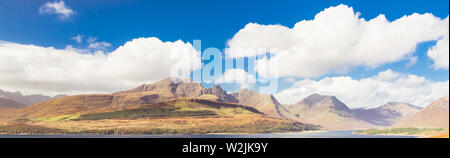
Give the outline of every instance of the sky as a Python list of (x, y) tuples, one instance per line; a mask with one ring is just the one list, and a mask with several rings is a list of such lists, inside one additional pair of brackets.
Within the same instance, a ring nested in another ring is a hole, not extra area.
[[(336, 96), (352, 108), (377, 106), (387, 102), (399, 101), (425, 106), (433, 100), (448, 94), (449, 85), (448, 58), (448, 29), (449, 2), (445, 0), (423, 1), (414, 0), (404, 1), (364, 1), (356, 0), (304, 1), (290, 0), (268, 1), (241, 1), (237, 0), (219, 1), (195, 0), (191, 1), (91, 0), (14, 0), (0, 1), (0, 89), (31, 94), (39, 93), (48, 95), (65, 94), (106, 93), (133, 88), (141, 84), (154, 82), (169, 77), (171, 68), (175, 65), (186, 65), (194, 63), (189, 71), (203, 71), (201, 63), (206, 66), (210, 61), (192, 57), (203, 53), (208, 48), (216, 48), (222, 52), (224, 60), (246, 58), (262, 54), (251, 48), (278, 48), (272, 52), (270, 60), (260, 60), (253, 66), (245, 65), (245, 69), (231, 68), (223, 68), (223, 82), (203, 83), (206, 88), (219, 83), (226, 91), (235, 92), (242, 88), (252, 89), (266, 93), (274, 94), (281, 103), (292, 104), (314, 93)], [(277, 89), (270, 92), (264, 92), (259, 88), (264, 85), (255, 80), (271, 75), (264, 75), (262, 68), (276, 60), (278, 62)], [(201, 40), (201, 50), (195, 47), (194, 40)], [(247, 84), (248, 80), (254, 80), (257, 84)]]

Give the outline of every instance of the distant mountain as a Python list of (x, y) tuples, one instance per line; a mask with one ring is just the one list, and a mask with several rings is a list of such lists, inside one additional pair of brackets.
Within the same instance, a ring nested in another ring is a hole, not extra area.
[[(264, 94), (251, 90), (244, 89), (238, 92), (229, 94), (218, 85), (210, 88), (203, 87), (200, 83), (190, 82), (175, 82), (170, 77), (152, 84), (145, 84), (129, 90), (108, 94), (99, 94), (66, 96), (44, 101), (22, 109), (20, 112), (21, 117), (33, 119), (37, 118), (69, 115), (78, 114), (105, 113), (119, 111), (141, 107), (154, 108), (158, 109), (159, 103), (165, 103), (170, 104), (183, 102), (190, 104), (199, 104), (232, 105), (250, 107), (257, 114), (262, 114), (266, 117), (285, 120), (288, 119), (311, 124), (316, 124), (328, 129), (356, 129), (373, 128), (390, 126), (411, 116), (421, 110), (420, 107), (405, 103), (401, 103), (391, 102), (376, 108), (368, 109), (350, 109), (342, 102), (334, 96), (329, 96), (317, 94), (310, 95), (299, 102), (295, 104), (285, 105), (280, 104), (274, 96), (269, 94)], [(448, 123), (448, 96), (447, 98), (447, 125)]]
[(114, 94), (118, 94), (141, 93), (149, 93), (158, 94), (158, 97), (162, 97), (167, 99), (183, 97), (196, 98), (200, 97), (201, 98), (205, 98), (214, 99), (218, 101), (225, 102), (234, 102), (234, 103), (238, 102), (234, 97), (230, 95), (219, 86), (217, 85), (211, 88), (204, 88), (201, 84), (192, 81), (188, 82), (175, 82), (170, 78), (166, 78), (166, 79), (156, 82), (152, 84), (145, 84), (133, 89), (116, 93)]
[(12, 92), (4, 91), (0, 89), (0, 97), (15, 101), (16, 102), (27, 105), (31, 105), (54, 98), (60, 97), (64, 95), (60, 95), (53, 97), (47, 96), (39, 94), (29, 95), (23, 95), (19, 92)]
[(255, 91), (245, 89), (240, 91), (236, 93), (229, 94), (217, 85), (211, 88), (204, 88), (200, 83), (196, 83), (192, 81), (188, 82), (174, 82), (170, 77), (152, 84), (145, 84), (133, 89), (126, 91), (119, 92), (113, 94), (125, 95), (136, 94), (134, 95), (145, 94), (156, 94), (154, 99), (161, 101), (176, 98), (185, 97), (190, 98), (194, 98), (218, 101), (218, 102), (237, 103), (250, 107), (252, 107), (262, 112), (268, 116), (280, 118), (288, 118), (293, 116), (277, 101), (273, 95), (265, 95)]
[(78, 95), (66, 97), (62, 97), (55, 99), (43, 102), (27, 108), (25, 114), (34, 117), (41, 117), (45, 115), (57, 115), (75, 113), (81, 111), (86, 112), (102, 110), (103, 111), (112, 110), (122, 108), (130, 108), (138, 106), (153, 104), (179, 98), (186, 98), (208, 100), (225, 103), (235, 103), (250, 107), (262, 112), (264, 115), (279, 118), (288, 118), (293, 117), (275, 98), (274, 96), (261, 94), (255, 91), (247, 90), (243, 90), (237, 93), (229, 94), (217, 85), (211, 88), (204, 88), (200, 83), (190, 82), (175, 82), (170, 78), (168, 78), (151, 84), (145, 84), (130, 90), (118, 92), (111, 94), (85, 95)]
[(366, 121), (372, 124), (380, 126), (390, 126), (416, 113), (422, 109), (421, 107), (416, 106), (406, 103), (394, 102), (390, 102), (388, 103), (383, 105), (375, 108), (367, 109), (353, 109), (352, 112), (353, 114), (362, 120)]
[(204, 88), (200, 83), (190, 82), (175, 82), (170, 77), (152, 84), (145, 84), (130, 90), (107, 94), (79, 95), (62, 97), (42, 102), (26, 108), (23, 112), (24, 115), (34, 118), (45, 116), (54, 116), (58, 115), (78, 113), (82, 112), (85, 113), (103, 111), (113, 111), (119, 109), (133, 108), (137, 106), (151, 105), (156, 103), (168, 101), (174, 99), (184, 98), (193, 99), (211, 100), (211, 101), (231, 103), (239, 103), (232, 95), (230, 95), (219, 86), (215, 86), (211, 88)]
[(7, 108), (21, 108), (26, 106), (25, 104), (19, 103), (13, 100), (8, 99), (0, 97), (0, 109)]
[(279, 103), (273, 95), (267, 94), (262, 94), (252, 90), (244, 89), (240, 91), (232, 94), (238, 101), (238, 103), (247, 106), (257, 109), (267, 115), (272, 117), (285, 118), (292, 118), (293, 115)]
[(449, 96), (447, 96), (438, 99), (420, 111), (415, 114), (396, 124), (392, 127), (434, 127), (449, 128)]
[(317, 124), (329, 129), (346, 129), (369, 128), (376, 126), (367, 122), (356, 117), (348, 107), (334, 96), (330, 96), (314, 94), (305, 98), (299, 102), (295, 104), (288, 105), (284, 105), (286, 109), (296, 116), (296, 120), (308, 123)]

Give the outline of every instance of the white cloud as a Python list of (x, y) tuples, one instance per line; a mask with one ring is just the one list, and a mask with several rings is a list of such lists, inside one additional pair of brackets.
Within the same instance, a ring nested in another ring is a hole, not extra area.
[[(196, 51), (190, 43), (185, 43), (179, 40), (174, 42), (163, 42), (156, 38), (138, 38), (128, 42), (118, 48), (112, 52), (107, 54), (100, 52), (86, 54), (69, 46), (62, 50), (51, 47), (43, 47), (32, 45), (26, 45), (0, 41), (0, 85), (1, 89), (12, 91), (19, 91), (28, 94), (37, 93), (53, 95), (61, 93), (66, 94), (89, 93), (106, 93), (133, 88), (140, 84), (153, 82), (170, 76), (172, 65), (179, 64), (184, 65), (184, 68), (189, 70), (201, 68), (200, 53)], [(195, 64), (190, 68), (191, 64)]]
[(295, 82), (295, 78), (291, 77), (287, 77), (289, 78), (284, 78), (283, 81), (284, 82), (294, 83)]
[[(445, 36), (439, 40), (438, 40), (437, 44), (428, 50), (427, 55), (434, 61), (434, 65), (433, 65), (435, 69), (443, 69), (448, 70), (449, 68), (449, 39), (448, 24), (447, 27), (447, 32)], [(448, 16), (445, 20), (447, 21), (447, 25), (448, 23), (449, 18)]]
[(87, 38), (86, 41), (89, 45), (88, 44), (88, 48), (93, 50), (94, 51), (100, 51), (98, 50), (104, 51), (107, 49), (105, 48), (111, 47), (111, 44), (107, 42), (102, 42), (96, 40), (99, 38), (95, 37), (90, 36), (90, 37)]
[(217, 83), (239, 83), (241, 89), (248, 89), (252, 88), (255, 84), (256, 83), (256, 79), (255, 76), (248, 74), (245, 70), (239, 69), (229, 69), (225, 71), (225, 73), (219, 79), (219, 80), (214, 81)]
[(75, 13), (74, 11), (67, 6), (65, 5), (64, 1), (58, 1), (60, 2), (55, 1), (53, 2), (48, 2), (43, 5), (39, 8), (39, 13), (42, 14), (57, 14), (60, 19), (66, 19)]
[(78, 35), (73, 37), (72, 36), (72, 40), (75, 40), (77, 43), (81, 43), (83, 39), (83, 36), (85, 35)]
[(314, 93), (317, 93), (325, 95), (333, 95), (352, 108), (365, 107), (372, 107), (395, 101), (409, 103), (420, 106), (426, 106), (434, 100), (444, 96), (449, 95), (449, 81), (443, 82), (439, 82), (431, 81), (422, 76), (418, 76), (409, 74), (401, 74), (389, 69), (378, 74), (378, 75), (358, 80), (353, 79), (347, 76), (335, 77), (327, 77), (317, 81), (306, 79), (295, 82), (293, 87), (283, 90), (275, 95), (280, 102), (286, 104), (293, 104)]
[(89, 37), (86, 41), (89, 43), (93, 43), (97, 41), (97, 37)]
[(390, 69), (383, 71), (378, 73), (375, 77), (376, 79), (381, 80), (387, 80), (385, 81), (393, 80), (399, 77), (400, 75), (401, 74)]
[[(443, 20), (430, 14), (414, 14), (402, 17), (393, 21), (388, 21), (384, 15), (380, 15), (370, 20), (366, 20), (359, 17), (360, 14), (356, 12), (352, 8), (345, 5), (341, 5), (328, 8), (317, 14), (313, 20), (304, 20), (296, 23), (294, 27), (290, 28), (280, 25), (262, 25), (253, 23), (249, 23), (234, 36), (228, 43), (229, 48), (225, 53), (230, 57), (236, 57), (253, 56), (259, 54), (266, 53), (260, 48), (276, 48), (279, 50), (271, 52), (276, 56), (270, 59), (279, 61), (279, 77), (314, 77), (323, 75), (331, 72), (340, 73), (347, 73), (351, 68), (362, 66), (370, 68), (374, 68), (387, 63), (410, 59), (412, 65), (415, 59), (410, 57), (415, 51), (417, 44), (427, 41), (437, 40), (443, 36), (448, 30), (448, 20)], [(265, 67), (271, 60), (259, 60), (257, 63), (257, 71), (259, 72), (258, 67)]]
[(111, 44), (106, 42), (93, 42), (95, 43), (90, 43), (88, 47), (89, 48), (96, 50), (104, 50), (109, 47), (111, 46)]
[(407, 67), (411, 67), (411, 66), (415, 65), (418, 59), (417, 56), (413, 56), (411, 57), (410, 57), (407, 59), (408, 61), (405, 66)]

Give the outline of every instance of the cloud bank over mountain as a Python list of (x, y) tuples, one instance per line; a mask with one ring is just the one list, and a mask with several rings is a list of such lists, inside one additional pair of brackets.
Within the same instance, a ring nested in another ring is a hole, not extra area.
[(27, 45), (8, 42), (0, 42), (0, 87), (5, 90), (18, 91), (28, 94), (32, 93), (51, 94), (103, 93), (115, 91), (130, 88), (143, 83), (150, 83), (170, 76), (171, 68), (175, 65), (183, 65), (184, 69), (192, 70), (199, 69), (201, 65), (200, 53), (195, 50), (191, 44), (180, 41), (170, 42), (164, 42), (156, 38), (138, 38), (126, 43), (110, 53), (106, 53), (99, 51), (88, 54), (80, 52), (76, 49), (71, 48), (63, 49), (56, 49), (52, 47), (44, 47), (32, 45)]
[(316, 93), (335, 96), (347, 104), (350, 108), (369, 107), (373, 107), (381, 105), (387, 102), (405, 102), (420, 106), (425, 106), (434, 100), (446, 95), (449, 95), (449, 81), (443, 82), (437, 82), (429, 80), (422, 76), (407, 74), (402, 74), (388, 69), (388, 70), (381, 72), (374, 76), (357, 80), (348, 76), (330, 77), (326, 77), (318, 81), (307, 79), (296, 81), (291, 88), (283, 90), (275, 95), (278, 100), (283, 104), (293, 104), (310, 95)]

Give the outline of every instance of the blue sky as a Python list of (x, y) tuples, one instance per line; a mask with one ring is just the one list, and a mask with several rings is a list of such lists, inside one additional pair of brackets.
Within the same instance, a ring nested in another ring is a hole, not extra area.
[(224, 48), (226, 41), (232, 37), (237, 31), (250, 22), (254, 22), (262, 24), (280, 24), (291, 27), (300, 20), (313, 18), (315, 14), (328, 7), (340, 4), (345, 4), (354, 7), (356, 11), (362, 12), (362, 18), (371, 19), (380, 14), (386, 14), (390, 20), (414, 13), (432, 13), (436, 16), (443, 18), (449, 15), (448, 1), (444, 0), (424, 1), (413, 0), (405, 1), (391, 1), (387, 0), (375, 1), (338, 0), (313, 2), (292, 0), (270, 1), (263, 0), (253, 1), (242, 1), (238, 0), (222, 1), (195, 0), (187, 1), (167, 0), (163, 1), (117, 0), (108, 1), (102, 0), (98, 1), (86, 0), (65, 0), (66, 4), (76, 11), (75, 15), (68, 20), (62, 21), (51, 15), (39, 15), (38, 8), (48, 0), (15, 0), (13, 1), (0, 1), (0, 39), (13, 42), (24, 43), (30, 43), (43, 46), (53, 46), (57, 48), (63, 48), (69, 44), (77, 44), (69, 38), (80, 33), (96, 37), (104, 41), (108, 41), (115, 48), (134, 38), (141, 37), (157, 37), (164, 41), (172, 41), (180, 39), (184, 41), (191, 41), (195, 39), (201, 39), (204, 46), (209, 47)]
[[(196, 39), (202, 40), (202, 48), (215, 47), (221, 49), (225, 48), (225, 43), (240, 29), (250, 22), (262, 24), (280, 24), (291, 27), (300, 20), (313, 18), (315, 14), (328, 7), (343, 4), (351, 6), (357, 11), (362, 13), (361, 18), (371, 19), (380, 14), (386, 14), (387, 19), (391, 20), (414, 13), (431, 13), (438, 17), (445, 18), (449, 13), (449, 2), (445, 0), (422, 1), (418, 0), (398, 1), (383, 0), (379, 1), (334, 0), (330, 1), (300, 1), (292, 0), (270, 1), (263, 0), (251, 1), (232, 0), (228, 1), (211, 1), (205, 0), (183, 1), (172, 0), (160, 1), (120, 0), (104, 1), (78, 0), (74, 1), (68, 0), (64, 2), (76, 11), (75, 15), (64, 21), (59, 20), (53, 15), (39, 15), (38, 8), (48, 0), (16, 0), (12, 1), (0, 1), (0, 40), (28, 44), (34, 44), (42, 46), (52, 46), (56, 48), (63, 48), (69, 45), (82, 48), (86, 44), (77, 44), (71, 37), (81, 34), (94, 37), (112, 44), (110, 51), (134, 38), (143, 37), (157, 37), (163, 41), (174, 41), (180, 39), (187, 42), (191, 42)], [(441, 75), (446, 71), (432, 71), (426, 66), (429, 61), (424, 58), (419, 58), (418, 64), (409, 69), (405, 69), (403, 64), (396, 63), (386, 66), (410, 72), (414, 69), (416, 74), (428, 76), (432, 79), (440, 81), (448, 80), (448, 75)], [(377, 72), (368, 72), (362, 73), (357, 70), (353, 76), (357, 78), (376, 73)], [(423, 54), (430, 45), (424, 44), (417, 50), (417, 54)]]
[[(127, 0), (100, 0), (96, 1), (90, 0), (64, 0), (65, 4), (75, 12), (69, 18), (62, 19), (53, 14), (39, 14), (39, 8), (49, 0), (15, 0), (13, 1), (0, 1), (0, 41), (5, 41), (23, 44), (31, 44), (46, 47), (54, 47), (58, 49), (64, 49), (68, 45), (82, 49), (88, 47), (88, 43), (84, 42), (78, 43), (71, 38), (77, 35), (84, 35), (84, 38), (95, 37), (99, 41), (109, 42), (111, 46), (107, 48), (105, 52), (111, 52), (128, 41), (141, 37), (156, 37), (163, 41), (175, 41), (180, 39), (185, 42), (191, 42), (197, 39), (202, 40), (202, 48), (215, 47), (221, 49), (226, 48), (226, 42), (248, 23), (269, 24), (279, 24), (292, 28), (298, 21), (313, 19), (316, 14), (328, 7), (343, 4), (353, 7), (355, 11), (362, 13), (361, 17), (365, 19), (371, 19), (381, 14), (385, 14), (388, 20), (393, 20), (415, 13), (431, 13), (435, 16), (444, 19), (449, 15), (449, 0), (422, 1), (416, 0), (398, 0), (394, 1), (386, 0), (371, 1), (357, 0), (306, 1), (288, 0), (268, 1), (264, 0), (246, 1), (239, 0), (217, 1), (204, 0), (182, 1), (171, 0), (159, 1)], [(436, 70), (432, 67), (433, 61), (426, 56), (427, 49), (436, 44), (436, 40), (419, 44), (414, 55), (418, 57), (416, 64), (410, 67), (406, 66), (407, 61), (401, 61), (385, 64), (375, 68), (357, 67), (344, 74), (329, 74), (311, 78), (317, 80), (329, 77), (346, 75), (356, 79), (371, 77), (388, 68), (398, 72), (423, 76), (433, 81), (449, 81), (449, 70)], [(291, 87), (291, 83), (281, 82), (280, 89)], [(231, 90), (237, 86), (224, 85)]]

